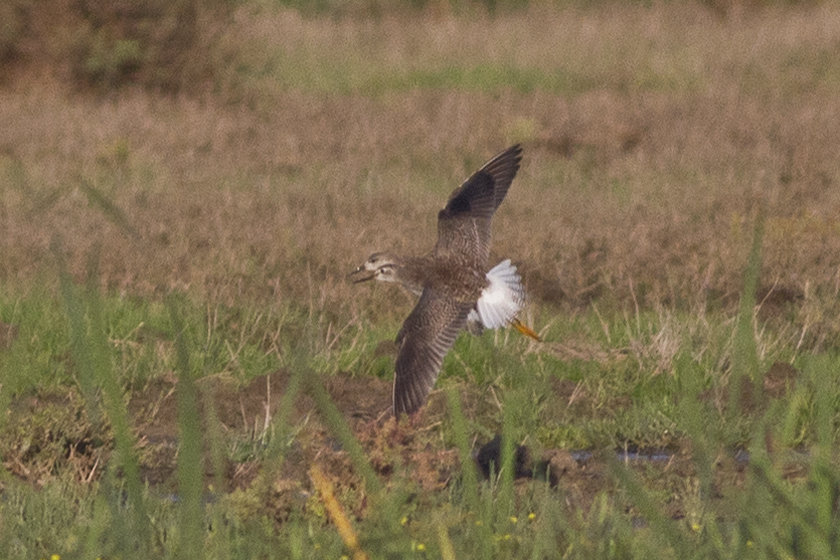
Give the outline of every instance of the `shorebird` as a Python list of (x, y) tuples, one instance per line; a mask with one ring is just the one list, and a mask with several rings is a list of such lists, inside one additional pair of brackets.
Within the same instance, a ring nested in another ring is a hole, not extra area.
[(525, 334), (539, 341), (538, 335), (515, 317), (524, 304), (524, 289), (515, 267), (508, 258), (488, 270), (492, 216), (503, 200), (520, 165), (523, 149), (517, 144), (499, 153), (473, 174), (451, 194), (446, 205), (438, 214), (438, 238), (434, 249), (423, 257), (402, 257), (390, 252), (375, 252), (351, 274), (357, 283), (373, 279), (400, 284), (421, 298), (405, 321), (396, 338), (398, 348), (393, 393), (393, 411), (396, 416), (413, 413), (423, 406), (437, 378), (445, 355), (451, 348), (459, 332), (472, 322), (477, 328), (499, 328), (510, 324)]

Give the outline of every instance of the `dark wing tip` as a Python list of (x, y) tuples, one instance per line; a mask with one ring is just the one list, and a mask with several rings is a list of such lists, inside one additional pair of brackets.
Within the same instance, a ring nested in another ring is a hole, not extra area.
[[(442, 359), (436, 359), (421, 346), (425, 346), (424, 342), (415, 340), (412, 336), (412, 339), (404, 341), (397, 359), (393, 391), (393, 406), (395, 416), (414, 413), (424, 405), (439, 373)], [(411, 346), (406, 349), (405, 344)]]
[(511, 184), (519, 169), (522, 160), (523, 150), (521, 144), (517, 143), (496, 155), (482, 167), (479, 173), (485, 172), (492, 178), (494, 185), (494, 208), (498, 208), (501, 203), (504, 199)]
[(523, 154), (523, 149), (521, 144), (517, 143), (498, 153), (485, 163), (481, 169), (489, 171), (493, 169), (502, 168), (508, 166), (518, 170)]
[(505, 180), (511, 181), (519, 169), (523, 154), (523, 147), (518, 143), (498, 153), (489, 160), (480, 168), (478, 172), (484, 172), (491, 176), (497, 182), (501, 182)]
[(426, 398), (418, 398), (414, 392), (403, 391), (399, 392), (395, 391), (393, 398), (393, 408), (394, 416), (398, 417), (403, 414), (410, 415), (420, 409), (425, 403)]
[(482, 170), (475, 173), (460, 187), (453, 192), (438, 218), (469, 214), (478, 217), (485, 215), (491, 215), (494, 209), (495, 193), (494, 178)]
[(501, 203), (505, 196), (513, 179), (518, 172), (522, 158), (522, 148), (520, 144), (516, 144), (490, 158), (480, 169), (474, 173), (451, 194), (446, 206), (439, 216), (439, 219), (460, 215), (470, 214), (474, 217), (490, 217)]
[(523, 150), (521, 143), (516, 143), (504, 150), (498, 154), (492, 159), (504, 157), (508, 155), (516, 160), (517, 164), (521, 161)]

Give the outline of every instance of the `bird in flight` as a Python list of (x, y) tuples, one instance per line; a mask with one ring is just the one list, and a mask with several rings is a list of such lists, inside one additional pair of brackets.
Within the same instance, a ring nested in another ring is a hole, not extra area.
[(375, 252), (351, 274), (356, 283), (374, 279), (380, 281), (398, 283), (419, 296), (419, 300), (405, 321), (396, 338), (398, 351), (393, 392), (393, 411), (396, 416), (413, 413), (423, 406), (437, 379), (444, 357), (453, 345), (458, 333), (470, 323), (472, 331), (511, 325), (527, 336), (540, 340), (537, 334), (516, 318), (524, 303), (525, 296), (519, 273), (508, 258), (488, 270), (492, 216), (503, 200), (519, 168), (523, 149), (517, 144), (495, 155), (451, 194), (446, 205), (438, 214), (438, 240), (432, 251), (421, 257), (402, 257), (390, 252)]

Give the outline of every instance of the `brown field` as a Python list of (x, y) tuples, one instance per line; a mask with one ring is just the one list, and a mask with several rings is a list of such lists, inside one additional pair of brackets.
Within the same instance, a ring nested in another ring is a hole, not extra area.
[[(23, 284), (50, 264), (50, 241), (56, 234), (78, 270), (92, 246), (101, 245), (101, 284), (122, 292), (143, 295), (184, 288), (215, 301), (252, 298), (265, 303), (314, 297), (319, 309), (338, 303), (355, 315), (371, 308), (370, 291), (348, 286), (343, 275), (375, 248), (425, 251), (433, 241), (435, 213), (456, 183), (494, 152), (518, 140), (526, 146), (524, 166), (495, 224), (495, 253), (513, 256), (522, 266), (541, 322), (552, 321), (558, 305), (574, 307), (603, 296), (626, 307), (633, 296), (641, 306), (731, 302), (737, 293), (753, 215), (762, 208), (767, 220), (762, 287), (784, 299), (833, 301), (840, 287), (840, 245), (837, 149), (840, 144), (840, 71), (836, 57), (840, 17), (828, 4), (811, 9), (761, 9), (722, 19), (700, 7), (569, 9), (549, 17), (538, 9), (491, 18), (386, 17), (378, 21), (304, 19), (292, 13), (262, 14), (243, 10), (230, 30), (254, 65), (280, 50), (301, 61), (293, 66), (300, 75), (339, 72), (343, 64), (360, 91), (321, 91), (314, 77), (285, 81), (282, 74), (244, 80), (230, 94), (165, 97), (129, 89), (102, 96), (73, 93), (55, 76), (19, 80), (0, 90), (0, 168), (2, 178), (2, 279)], [(539, 76), (569, 75), (568, 84), (545, 89), (524, 84), (453, 87), (388, 87), (388, 75), (414, 68), (468, 67), (496, 63)], [(123, 230), (92, 200), (88, 186), (107, 197), (127, 218)]]
[[(436, 213), (454, 187), (491, 155), (517, 141), (525, 146), (522, 169), (494, 220), (494, 258), (511, 257), (520, 266), (530, 296), (527, 320), (543, 333), (573, 316), (596, 312), (611, 318), (647, 312), (701, 314), (710, 308), (735, 316), (756, 217), (765, 220), (758, 312), (797, 353), (821, 352), (840, 344), (840, 7), (830, 2), (795, 5), (747, 3), (604, 3), (588, 9), (539, 6), (496, 14), (398, 11), (377, 16), (305, 17), (290, 11), (241, 6), (217, 38), (221, 53), (233, 53), (206, 90), (164, 95), (135, 85), (99, 93), (73, 86), (60, 68), (23, 67), (0, 87), (0, 284), (8, 294), (23, 294), (33, 285), (55, 286), (59, 253), (80, 281), (96, 266), (95, 278), (105, 293), (158, 301), (176, 290), (203, 305), (302, 311), (317, 316), (335, 345), (347, 345), (345, 326), (401, 321), (412, 301), (398, 290), (353, 286), (345, 276), (374, 250), (425, 251), (434, 243)], [(392, 447), (375, 439), (375, 410), (387, 406), (389, 384), (380, 379), (352, 379), (327, 386), (344, 414), (354, 414), (356, 404), (345, 388), (374, 393), (352, 425), (377, 468), (391, 460), (375, 453), (401, 454), (426, 469), (424, 481), (443, 486), (454, 469), (454, 458), (433, 432)], [(154, 483), (174, 472), (175, 410), (167, 372), (130, 401), (141, 441), (171, 444), (160, 470), (145, 474)], [(268, 400), (259, 379), (246, 387), (221, 385), (237, 402), (221, 400), (221, 422), (232, 430), (250, 430), (245, 412)], [(571, 407), (580, 387), (556, 378), (552, 390)], [(245, 462), (229, 473), (232, 487), (249, 485), (254, 475)], [(433, 428), (444, 419), (443, 394), (435, 394), (428, 419)], [(310, 449), (331, 444), (323, 429)], [(472, 414), (470, 389), (458, 385)]]

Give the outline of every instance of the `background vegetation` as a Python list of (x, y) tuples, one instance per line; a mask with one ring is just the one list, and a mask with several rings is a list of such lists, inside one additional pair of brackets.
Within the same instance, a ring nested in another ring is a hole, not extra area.
[[(840, 555), (838, 470), (840, 233), (837, 147), (840, 143), (840, 11), (829, 2), (584, 3), (178, 2), (13, 1), (0, 6), (0, 403), (6, 412), (0, 421), (0, 547), (11, 558), (150, 558), (464, 557), (603, 558), (828, 558)], [(525, 146), (523, 166), (494, 222), (494, 260), (512, 256), (523, 273), (531, 301), (524, 317), (546, 340), (535, 344), (507, 331), (459, 338), (424, 415), (412, 424), (387, 421), (395, 334), (414, 301), (400, 290), (348, 284), (345, 275), (376, 249), (423, 252), (433, 243), (436, 211), (459, 181), (496, 152), (517, 141)]]

